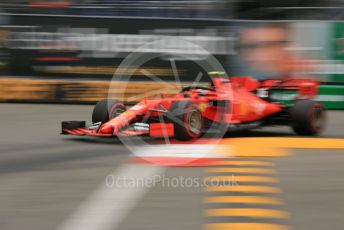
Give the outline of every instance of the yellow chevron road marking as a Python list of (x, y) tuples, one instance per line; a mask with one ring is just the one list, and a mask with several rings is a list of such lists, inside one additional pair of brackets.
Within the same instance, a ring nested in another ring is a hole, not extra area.
[(278, 179), (273, 177), (254, 176), (240, 176), (234, 175), (232, 176), (214, 176), (206, 177), (204, 180), (212, 185), (217, 185), (217, 183), (226, 182), (240, 183), (241, 182), (248, 182), (267, 183), (278, 183)]
[(235, 186), (231, 185), (229, 186), (218, 186), (208, 187), (204, 190), (207, 192), (234, 192), (253, 193), (281, 193), (281, 191), (279, 188), (267, 186), (259, 186), (245, 185), (241, 185)]
[[(257, 138), (236, 138), (238, 139), (223, 140), (217, 149), (223, 156), (238, 157), (242, 157), (240, 160), (220, 160), (213, 163), (212, 167), (205, 169), (208, 174), (204, 181), (211, 184), (205, 190), (209, 195), (205, 197), (203, 202), (206, 204), (222, 204), (230, 207), (214, 208), (205, 209), (204, 215), (208, 217), (241, 217), (258, 218), (266, 220), (260, 223), (250, 222), (252, 223), (213, 223), (205, 225), (205, 229), (210, 230), (287, 230), (292, 229), (287, 225), (275, 224), (271, 223), (272, 219), (290, 219), (289, 212), (279, 210), (284, 204), (283, 200), (274, 196), (282, 192), (276, 185), (280, 181), (275, 176), (276, 172), (273, 167), (275, 165), (271, 162), (266, 162), (262, 160), (254, 160), (258, 157), (284, 157), (290, 155), (285, 146), (281, 147), (282, 142), (277, 139), (272, 139), (268, 140)], [(237, 182), (235, 185), (226, 183), (231, 181)], [(237, 204), (238, 207), (232, 208), (230, 204)], [(218, 197), (213, 193), (220, 192)], [(238, 174), (240, 175), (228, 175), (228, 173)], [(263, 184), (270, 184), (274, 186), (266, 186)], [(258, 205), (263, 207), (260, 208), (254, 207)], [(296, 145), (300, 146), (300, 143), (293, 143)], [(244, 181), (246, 184), (239, 184)], [(243, 157), (248, 157), (244, 160)]]
[(210, 224), (206, 225), (206, 230), (290, 230), (289, 226), (275, 224), (261, 223), (213, 223), (215, 224)]
[(283, 205), (284, 203), (281, 199), (268, 197), (260, 196), (210, 196), (212, 197), (207, 197), (204, 199), (204, 203), (234, 203), (253, 204), (259, 204), (278, 205)]
[(209, 209), (205, 211), (205, 215), (209, 217), (224, 216), (248, 217), (257, 218), (270, 218), (285, 219), (289, 218), (289, 214), (287, 212), (278, 210), (270, 209), (249, 208), (221, 208), (219, 209)]
[(237, 166), (273, 166), (273, 164), (272, 162), (260, 161), (254, 161), (236, 160), (224, 160), (220, 161), (216, 161), (212, 164), (215, 165), (220, 165)]
[(264, 174), (272, 174), (276, 173), (273, 169), (259, 168), (242, 168), (224, 167), (216, 167), (212, 168), (208, 168), (206, 171), (209, 173), (247, 173)]

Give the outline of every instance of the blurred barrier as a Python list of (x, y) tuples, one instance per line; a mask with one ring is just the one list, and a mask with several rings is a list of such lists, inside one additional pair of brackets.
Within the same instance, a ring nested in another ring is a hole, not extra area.
[(109, 97), (123, 101), (126, 103), (131, 104), (140, 101), (145, 97), (150, 98), (160, 96), (168, 96), (176, 94), (181, 86), (180, 84), (172, 83), (169, 84), (156, 82), (130, 82), (130, 85), (126, 82), (92, 81), (53, 80), (46, 80), (23, 78), (0, 78), (0, 102), (34, 102), (57, 103), (93, 103), (105, 98)]
[[(175, 95), (183, 85), (171, 82), (167, 84), (163, 82), (130, 82), (130, 83), (118, 81), (114, 82), (104, 81), (85, 81), (63, 80), (46, 80), (23, 78), (0, 78), (0, 102), (32, 102), (55, 103), (94, 103), (104, 98), (108, 97), (122, 101), (128, 104), (133, 104), (145, 98), (152, 98)], [(332, 85), (321, 85), (320, 92), (316, 100), (322, 103), (328, 109), (344, 109), (344, 87)], [(289, 103), (295, 95), (291, 94), (280, 94), (275, 96), (285, 103)]]
[[(93, 17), (87, 16), (39, 15), (2, 15), (10, 17), (11, 24), (0, 26), (0, 62), (8, 72), (15, 76), (26, 76), (64, 78), (82, 78), (110, 80), (114, 74), (127, 75), (126, 71), (132, 67), (141, 67), (149, 70), (152, 74), (161, 76), (165, 80), (174, 80), (174, 72), (171, 68), (171, 61), (175, 62), (180, 76), (183, 81), (192, 81), (201, 71), (203, 75), (202, 80), (206, 79), (207, 73), (202, 68), (200, 62), (209, 63), (210, 56), (214, 56), (226, 69), (229, 57), (234, 54), (234, 36), (229, 29), (226, 21), (151, 18)], [(134, 52), (138, 53), (142, 58), (124, 68), (120, 66), (123, 60)], [(142, 81), (151, 81), (150, 78), (138, 71), (133, 74), (131, 80)], [(144, 59), (144, 63), (137, 63)]]
[(30, 14), (34, 13), (39, 14), (51, 14), (74, 15), (103, 16), (131, 16), (154, 17), (173, 17), (196, 18), (206, 17), (209, 18), (222, 18), (232, 16), (233, 4), (225, 0), (200, 0), (196, 1), (192, 0), (163, 0), (133, 0), (127, 1), (125, 0), (89, 1), (43, 0), (36, 0), (15, 2), (14, 0), (2, 0), (0, 3), (0, 8), (9, 12)]
[[(92, 103), (107, 96), (107, 90), (110, 79), (131, 81), (129, 88), (121, 86), (117, 88), (127, 88), (124, 97), (125, 102), (140, 100), (134, 96), (142, 94), (144, 89), (148, 91), (160, 87), (153, 76), (158, 76), (163, 82), (191, 82), (196, 79), (205, 82), (209, 80), (207, 72), (216, 71), (210, 63), (212, 55), (222, 65), (229, 76), (252, 76), (258, 79), (280, 77), (289, 69), (310, 76), (316, 76), (322, 83), (319, 100), (332, 109), (344, 109), (344, 76), (343, 35), (344, 27), (342, 22), (314, 22), (292, 21), (275, 23), (254, 21), (237, 21), (214, 19), (203, 19), (124, 17), (97, 17), (76, 15), (72, 16), (60, 15), (34, 14), (30, 15), (0, 13), (0, 74), (7, 76), (34, 76), (36, 80), (14, 78), (1, 80), (1, 101), (16, 101)], [(133, 53), (139, 53), (145, 62), (130, 63), (126, 66), (121, 66), (122, 61)], [(295, 66), (286, 65), (287, 61), (282, 66), (279, 60), (288, 60), (293, 56), (297, 57)], [(264, 36), (252, 36), (253, 31)], [(114, 97), (119, 97), (118, 89), (114, 93)], [(59, 80), (46, 80), (52, 78)]]

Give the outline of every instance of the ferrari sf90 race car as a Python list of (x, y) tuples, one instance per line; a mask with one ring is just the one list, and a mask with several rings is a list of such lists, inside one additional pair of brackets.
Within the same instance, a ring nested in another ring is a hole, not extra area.
[(199, 138), (210, 133), (224, 133), (252, 129), (264, 126), (280, 125), (291, 126), (295, 133), (301, 135), (317, 135), (322, 131), (326, 122), (325, 109), (320, 103), (314, 101), (318, 91), (318, 82), (306, 79), (266, 80), (261, 82), (249, 77), (225, 77), (217, 75), (211, 77), (212, 84), (208, 87), (198, 85), (184, 86), (174, 97), (162, 97), (158, 99), (144, 99), (132, 107), (127, 107), (119, 100), (105, 99), (100, 101), (95, 105), (92, 116), (92, 125), (86, 126), (85, 121), (62, 121), (62, 134), (97, 136), (130, 136), (145, 135), (153, 137), (170, 137), (179, 140), (190, 140)]

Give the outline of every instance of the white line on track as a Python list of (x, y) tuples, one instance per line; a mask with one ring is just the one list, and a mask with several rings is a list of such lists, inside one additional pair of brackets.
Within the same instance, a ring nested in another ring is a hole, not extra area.
[[(168, 145), (164, 145), (150, 145), (146, 146), (134, 147), (130, 149), (136, 156), (143, 157), (170, 157), (181, 158), (185, 157), (190, 158), (222, 158), (225, 156), (222, 154), (218, 154), (215, 149), (220, 147), (213, 144), (172, 144)], [(228, 155), (231, 150), (229, 146), (226, 146), (226, 151), (227, 149)]]
[[(149, 187), (143, 186), (122, 186), (118, 187), (112, 186), (111, 187), (107, 186), (104, 178), (104, 181), (87, 200), (82, 203), (77, 209), (58, 229), (59, 230), (112, 230), (116, 229), (127, 215), (135, 206), (146, 193), (149, 189)], [(111, 174), (116, 178), (124, 178), (129, 181), (137, 181), (164, 173), (165, 168), (159, 166), (149, 165), (126, 164), (119, 167), (120, 168)]]

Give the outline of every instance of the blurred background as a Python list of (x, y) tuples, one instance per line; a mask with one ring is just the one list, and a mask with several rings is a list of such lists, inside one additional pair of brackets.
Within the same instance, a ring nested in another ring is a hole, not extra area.
[[(223, 65), (228, 75), (249, 75), (257, 79), (278, 78), (289, 76), (313, 76), (323, 82), (319, 99), (329, 108), (344, 108), (343, 102), (344, 88), (342, 40), (344, 26), (342, 22), (344, 1), (334, 0), (298, 1), (273, 1), (267, 0), (257, 1), (213, 0), (170, 0), (160, 1), (150, 0), (64, 1), (60, 0), (42, 1), (9, 1), (1, 0), (0, 5), (0, 83), (0, 101), (11, 101), (80, 102), (94, 102), (105, 96), (108, 83), (116, 73), (114, 80), (137, 81), (152, 81), (142, 73), (142, 68), (168, 81), (176, 81), (170, 63), (175, 60), (181, 82), (192, 82), (199, 72), (204, 72), (202, 81), (207, 81), (207, 75), (196, 60), (206, 62), (211, 54)], [(136, 49), (145, 45), (164, 38), (184, 40), (196, 45), (199, 50), (177, 41), (172, 44), (162, 44), (169, 49), (152, 47), (143, 51), (142, 55), (158, 54), (158, 57), (136, 66), (128, 67), (138, 69), (128, 77), (128, 70), (119, 67), (121, 62)], [(201, 49), (207, 50), (207, 54), (202, 54)]]

